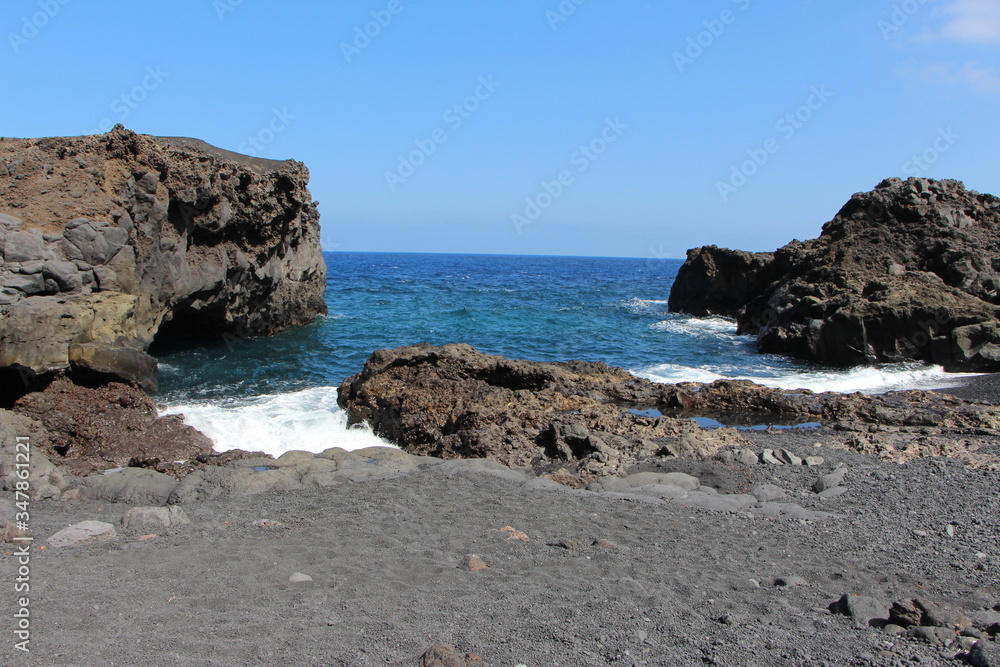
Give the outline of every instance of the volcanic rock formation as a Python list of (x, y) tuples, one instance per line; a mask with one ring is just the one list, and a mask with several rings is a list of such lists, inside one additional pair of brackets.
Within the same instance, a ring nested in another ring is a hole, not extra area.
[(737, 318), (739, 333), (757, 335), (760, 352), (778, 352), (835, 365), (853, 365), (916, 360), (940, 364), (949, 370), (1000, 371), (1000, 198), (967, 190), (959, 181), (891, 178), (880, 183), (873, 192), (855, 194), (832, 221), (824, 225), (820, 237), (810, 241), (794, 241), (772, 253), (750, 253), (707, 246), (690, 250), (670, 293), (670, 310), (701, 316), (713, 314)]
[(41, 379), (63, 370), (85, 380), (123, 378), (149, 390), (156, 387), (156, 364), (145, 352), (156, 335), (266, 335), (310, 320), (324, 312), (325, 268), (319, 242), (318, 210), (307, 189), (309, 172), (301, 162), (263, 160), (221, 150), (197, 140), (139, 135), (118, 126), (103, 136), (0, 140), (0, 395), (0, 402), (10, 402)]
[[(490, 458), (510, 466), (532, 466), (542, 473), (564, 467), (583, 477), (619, 473), (636, 462), (657, 457), (710, 457), (727, 445), (746, 446), (745, 438), (734, 428), (701, 428), (690, 417), (712, 417), (724, 423), (748, 425), (822, 422), (843, 431), (967, 435), (1000, 435), (1000, 408), (930, 392), (894, 392), (881, 396), (775, 390), (746, 381), (717, 381), (711, 384), (656, 384), (605, 364), (576, 361), (548, 363), (513, 360), (481, 353), (464, 343), (435, 347), (426, 344), (374, 352), (361, 373), (345, 380), (339, 390), (339, 404), (348, 411), (351, 423), (367, 422), (375, 432), (413, 454), (452, 458)], [(877, 444), (889, 449), (894, 442), (884, 437)]]

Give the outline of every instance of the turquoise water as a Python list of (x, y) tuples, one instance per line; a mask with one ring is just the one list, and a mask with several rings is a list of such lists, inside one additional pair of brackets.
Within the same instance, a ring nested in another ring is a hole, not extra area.
[(358, 253), (324, 253), (329, 270), (326, 297), (330, 314), (310, 325), (267, 338), (202, 341), (153, 349), (161, 364), (161, 403), (213, 437), (220, 449), (251, 444), (264, 450), (370, 444), (370, 435), (346, 432), (344, 417), (336, 407), (336, 388), (345, 377), (358, 372), (373, 350), (427, 342), (438, 344), (462, 341), (488, 353), (542, 361), (576, 359), (607, 362), (656, 381), (709, 381), (723, 377), (747, 377), (776, 387), (874, 391), (915, 386), (943, 386), (950, 380), (938, 369), (913, 365), (858, 369), (829, 369), (777, 356), (757, 354), (752, 339), (735, 335), (735, 323), (721, 318), (701, 319), (667, 313), (667, 298), (681, 260), (648, 259)]

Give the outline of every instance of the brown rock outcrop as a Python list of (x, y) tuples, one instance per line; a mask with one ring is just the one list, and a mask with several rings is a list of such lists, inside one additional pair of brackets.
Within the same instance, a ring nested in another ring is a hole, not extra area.
[(698, 315), (719, 314), (737, 318), (740, 334), (756, 334), (761, 352), (779, 352), (835, 365), (852, 365), (917, 360), (939, 364), (950, 370), (1000, 370), (1000, 198), (967, 190), (960, 181), (894, 178), (885, 180), (871, 192), (855, 194), (814, 241), (795, 241), (772, 253), (754, 254), (711, 247), (690, 250), (671, 292), (670, 310)]
[(34, 420), (45, 428), (44, 437), (35, 439), (35, 444), (56, 464), (77, 475), (85, 475), (95, 471), (128, 466), (149, 467), (171, 473), (177, 461), (191, 461), (212, 455), (212, 441), (176, 416), (159, 418), (153, 402), (141, 391), (133, 387), (115, 382), (93, 389), (74, 384), (63, 376), (53, 381), (44, 391), (31, 393), (21, 398), (15, 406), (15, 413)]
[(307, 189), (309, 173), (302, 163), (256, 159), (215, 148), (197, 140), (139, 135), (119, 126), (103, 136), (0, 140), (0, 365), (5, 383), (66, 370), (121, 377), (151, 389), (155, 384), (155, 366), (139, 358), (156, 336), (178, 333), (201, 335), (263, 335), (306, 322), (324, 312), (325, 266), (320, 252), (317, 208)]
[(613, 473), (645, 458), (682, 456), (705, 457), (728, 445), (745, 446), (746, 440), (733, 428), (701, 429), (691, 417), (709, 417), (731, 425), (784, 424), (816, 421), (852, 433), (890, 428), (897, 433), (999, 434), (1000, 407), (929, 392), (912, 391), (873, 396), (772, 389), (746, 381), (719, 381), (709, 384), (658, 385), (602, 363), (569, 362), (547, 363), (511, 360), (481, 353), (464, 343), (437, 347), (426, 344), (375, 352), (360, 373), (342, 382), (338, 399), (353, 423), (366, 422), (379, 434), (411, 453), (449, 458), (490, 458), (511, 466), (533, 466), (540, 471), (590, 475)]

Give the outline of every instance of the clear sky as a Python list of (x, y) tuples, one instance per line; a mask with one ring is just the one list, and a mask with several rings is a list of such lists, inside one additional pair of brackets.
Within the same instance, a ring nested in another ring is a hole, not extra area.
[(54, 0), (5, 0), (0, 8), (0, 86), (4, 92), (1, 135), (24, 137), (87, 134), (105, 130), (117, 121), (140, 133), (197, 137), (225, 149), (305, 162), (312, 172), (311, 191), (320, 204), (325, 250), (683, 257), (688, 247), (710, 244), (769, 251), (795, 238), (813, 238), (853, 192), (870, 189), (888, 175), (962, 179), (971, 188), (1000, 195), (1000, 0), (721, 0), (680, 2), (629, 0), (358, 0), (354, 1), (176, 0), (169, 2)]

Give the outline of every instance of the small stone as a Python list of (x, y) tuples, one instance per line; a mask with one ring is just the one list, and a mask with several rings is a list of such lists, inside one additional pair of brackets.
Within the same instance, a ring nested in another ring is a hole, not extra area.
[(463, 658), (454, 646), (440, 642), (429, 648), (419, 659), (418, 667), (486, 667), (485, 663), (481, 657), (470, 652)]
[(928, 534), (927, 531), (917, 529), (913, 531), (913, 534), (917, 537), (927, 537)]
[(182, 508), (175, 506), (168, 507), (133, 507), (126, 512), (121, 521), (123, 528), (136, 530), (168, 528), (189, 524), (190, 520)]
[(961, 611), (945, 605), (933, 603), (919, 598), (914, 603), (923, 610), (923, 625), (947, 628), (957, 631), (964, 631), (974, 627), (973, 621)]
[(58, 548), (76, 546), (106, 541), (113, 539), (117, 536), (114, 526), (107, 522), (89, 520), (77, 523), (58, 532), (49, 538), (48, 543), (51, 547)]
[(802, 464), (803, 461), (801, 457), (786, 449), (778, 449), (775, 454), (777, 458), (785, 464), (797, 466)]
[(949, 538), (954, 537), (955, 533), (955, 526), (952, 524), (948, 524), (945, 529), (945, 533)]
[(581, 545), (579, 541), (575, 540), (562, 540), (556, 542), (548, 543), (548, 546), (559, 547), (570, 551), (579, 549)]
[(141, 536), (137, 538), (139, 542), (140, 541), (143, 541), (156, 538), (159, 536), (155, 534), (147, 534)]
[(525, 543), (530, 542), (529, 536), (525, 533), (510, 526), (506, 526), (500, 529), (500, 533), (507, 533), (507, 539), (525, 542)]
[(289, 576), (289, 582), (294, 583), (301, 583), (314, 581), (312, 577), (306, 574), (300, 572), (296, 572)]
[(873, 621), (885, 620), (888, 616), (889, 605), (879, 600), (866, 596), (845, 594), (837, 601), (831, 605), (831, 610), (839, 612), (854, 619), (856, 625), (863, 627), (871, 625)]
[(810, 467), (815, 467), (823, 465), (825, 463), (825, 459), (820, 456), (807, 456), (804, 460), (804, 464)]
[(773, 484), (760, 484), (751, 489), (750, 494), (756, 498), (760, 502), (770, 502), (787, 498), (788, 496), (782, 488)]
[(779, 577), (774, 579), (774, 586), (786, 588), (808, 585), (808, 582), (803, 578), (799, 576), (790, 576), (788, 577)]
[(736, 451), (736, 460), (745, 465), (755, 465), (759, 463), (758, 457), (751, 449), (743, 448)]
[(474, 554), (467, 554), (464, 558), (460, 568), (464, 570), (473, 572), (486, 570), (490, 567), (482, 558)]
[(834, 488), (830, 488), (818, 493), (818, 496), (822, 499), (826, 500), (835, 498), (840, 496), (848, 492), (848, 489), (844, 487), (836, 487)]
[(896, 624), (892, 623), (888, 623), (883, 627), (883, 631), (887, 634), (892, 635), (898, 635), (902, 634), (906, 632), (906, 628)]
[(605, 549), (619, 549), (620, 547), (615, 543), (605, 539), (597, 538), (593, 543), (594, 546), (598, 546)]
[(782, 461), (778, 459), (772, 449), (764, 449), (760, 457), (761, 463), (772, 465), (782, 465)]
[(843, 482), (847, 471), (846, 468), (837, 468), (834, 472), (820, 476), (813, 485), (814, 492), (818, 494), (830, 489), (840, 486)]
[(952, 630), (945, 628), (933, 626), (918, 626), (910, 629), (907, 633), (909, 636), (923, 640), (931, 644), (946, 647), (951, 645), (955, 641), (957, 637), (956, 633)]

